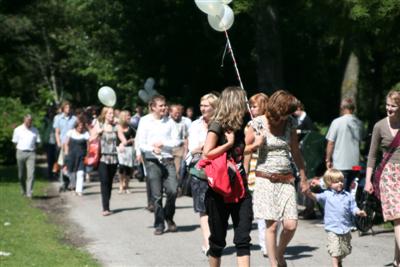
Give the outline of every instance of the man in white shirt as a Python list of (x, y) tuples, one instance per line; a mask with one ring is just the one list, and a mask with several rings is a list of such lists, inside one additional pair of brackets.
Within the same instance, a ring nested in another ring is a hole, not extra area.
[(170, 106), (170, 117), (174, 123), (174, 133), (175, 138), (181, 141), (181, 145), (173, 149), (172, 153), (174, 158), (175, 168), (176, 168), (177, 178), (180, 184), (181, 178), (182, 178), (180, 174), (181, 164), (183, 159), (187, 152), (187, 146), (188, 128), (182, 118), (183, 106), (178, 104), (174, 104)]
[[(24, 123), (14, 129), (13, 133), (12, 142), (16, 144), (16, 155), (18, 170), (18, 177), (20, 182), (23, 195), (32, 198), (32, 193), (34, 180), (35, 162), (36, 154), (35, 152), (36, 148), (36, 144), (41, 142), (38, 130), (32, 126), (32, 116), (28, 114), (24, 116)], [(26, 167), (26, 180), (24, 175), (24, 171)]]
[[(159, 235), (163, 234), (165, 227), (165, 220), (167, 223), (169, 232), (175, 232), (177, 229), (173, 218), (175, 211), (175, 204), (177, 193), (177, 182), (176, 171), (173, 159), (172, 150), (181, 145), (182, 141), (174, 137), (174, 125), (172, 120), (165, 116), (167, 111), (165, 98), (160, 95), (155, 95), (150, 102), (151, 113), (141, 118), (137, 131), (136, 140), (138, 148), (136, 152), (138, 159), (143, 155), (145, 164), (146, 171), (151, 193), (151, 198), (154, 204), (154, 212), (155, 220), (154, 225), (155, 229), (154, 234)], [(166, 201), (164, 209), (162, 204), (163, 190), (165, 189), (166, 197)]]

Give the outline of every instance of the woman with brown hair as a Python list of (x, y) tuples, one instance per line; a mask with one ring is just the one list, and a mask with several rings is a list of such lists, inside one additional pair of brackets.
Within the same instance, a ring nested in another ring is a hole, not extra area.
[(250, 266), (250, 234), (253, 216), (252, 215), (252, 198), (248, 191), (243, 164), (243, 153), (245, 145), (244, 141), (243, 120), (246, 110), (246, 99), (244, 90), (238, 87), (228, 87), (223, 90), (218, 101), (218, 104), (211, 122), (209, 126), (207, 135), (203, 150), (203, 156), (208, 160), (212, 160), (218, 158), (226, 152), (228, 158), (232, 159), (241, 175), (234, 174), (235, 182), (244, 183), (243, 194), (237, 201), (226, 200), (226, 198), (209, 187), (206, 193), (205, 201), (206, 205), (206, 212), (209, 217), (208, 221), (210, 229), (209, 245), (210, 247), (208, 253), (210, 266), (220, 266), (222, 252), (226, 244), (226, 236), (229, 217), (231, 217), (233, 222), (234, 236), (238, 266)]
[[(256, 169), (256, 180), (254, 194), (254, 203), (253, 208), (255, 217), (266, 220), (267, 229), (266, 235), (268, 255), (271, 266), (287, 266), (284, 257), (285, 249), (295, 233), (298, 218), (296, 200), (296, 193), (294, 185), (294, 178), (291, 165), (291, 154), (300, 172), (302, 192), (304, 192), (307, 188), (304, 164), (298, 145), (295, 119), (290, 115), (296, 110), (298, 100), (291, 94), (282, 90), (278, 90), (270, 97), (267, 106), (266, 118), (265, 122), (261, 116), (254, 119), (253, 128), (249, 129), (247, 138), (254, 138), (253, 150), (259, 148), (259, 157)], [(277, 228), (281, 221), (283, 228), (277, 244)], [(263, 128), (258, 126), (266, 124), (266, 126), (261, 135), (255, 134), (258, 129)]]
[[(394, 223), (395, 237), (395, 258), (392, 266), (400, 266), (400, 253), (399, 249), (400, 245), (400, 195), (399, 191), (400, 185), (400, 89), (393, 89), (386, 95), (386, 110), (387, 116), (375, 124), (373, 129), (367, 165), (365, 191), (372, 193), (377, 189), (380, 191), (374, 193), (380, 197), (383, 215), (385, 221), (391, 221)], [(373, 188), (371, 179), (374, 167), (376, 166), (376, 157), (379, 146), (384, 154), (380, 166), (374, 171), (377, 172), (379, 168), (381, 173), (380, 182), (376, 181), (377, 187)]]
[(97, 123), (94, 126), (91, 131), (91, 135), (90, 140), (93, 140), (100, 136), (101, 155), (99, 164), (98, 169), (101, 186), (101, 192), (103, 211), (102, 215), (107, 216), (113, 214), (110, 210), (109, 203), (111, 196), (112, 186), (113, 182), (113, 178), (116, 172), (117, 168), (118, 161), (117, 154), (117, 128), (114, 123), (114, 109), (111, 107), (103, 107), (102, 111)]

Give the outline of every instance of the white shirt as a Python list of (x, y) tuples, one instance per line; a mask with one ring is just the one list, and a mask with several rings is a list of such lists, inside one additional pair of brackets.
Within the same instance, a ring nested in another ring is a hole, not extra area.
[(156, 143), (161, 142), (163, 145), (161, 153), (161, 158), (173, 158), (172, 153), (172, 149), (181, 145), (182, 141), (177, 139), (174, 133), (174, 125), (173, 120), (167, 117), (164, 117), (160, 119), (156, 119), (153, 114), (149, 114), (141, 118), (137, 131), (135, 142), (136, 144), (135, 148), (137, 148), (136, 153), (138, 156), (142, 152), (145, 158), (151, 158), (153, 159), (158, 158), (153, 152), (154, 147), (152, 146)]
[(28, 128), (23, 124), (14, 129), (13, 133), (12, 142), (18, 145), (15, 147), (19, 150), (30, 151), (35, 151), (36, 147), (36, 143), (40, 143), (41, 141), (40, 136), (38, 130), (34, 127)]
[(189, 129), (192, 123), (192, 120), (187, 117), (183, 116), (182, 116), (181, 120), (184, 122), (187, 128), (188, 129)]
[(68, 131), (66, 135), (69, 139), (70, 138), (77, 140), (80, 140), (85, 139), (83, 140), (88, 140), (90, 136), (88, 131), (84, 131), (83, 133), (80, 133), (74, 129), (72, 129)]
[(202, 116), (200, 118), (192, 122), (191, 126), (189, 129), (188, 143), (188, 147), (189, 151), (192, 151), (197, 148), (204, 145), (206, 138), (208, 130), (208, 128), (204, 126), (205, 123)]

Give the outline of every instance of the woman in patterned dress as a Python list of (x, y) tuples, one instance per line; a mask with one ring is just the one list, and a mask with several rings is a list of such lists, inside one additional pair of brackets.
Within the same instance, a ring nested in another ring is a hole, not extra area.
[[(284, 90), (278, 90), (270, 97), (267, 105), (266, 120), (261, 116), (254, 119), (253, 128), (249, 129), (247, 138), (254, 138), (253, 149), (259, 149), (259, 157), (256, 169), (256, 178), (255, 189), (253, 194), (254, 200), (253, 205), (254, 217), (266, 220), (267, 227), (266, 232), (267, 248), (270, 264), (272, 267), (281, 266), (286, 266), (284, 255), (287, 246), (294, 234), (297, 227), (298, 214), (297, 216), (296, 194), (294, 184), (294, 177), (292, 171), (290, 154), (292, 156), (299, 170), (301, 179), (301, 186), (303, 193), (307, 188), (306, 177), (304, 167), (304, 163), (298, 145), (295, 120), (291, 115), (296, 109), (298, 101), (294, 96)], [(277, 240), (277, 228), (281, 221), (283, 227), (278, 243)], [(261, 135), (255, 134), (260, 125), (267, 125)]]
[(113, 178), (116, 172), (117, 168), (118, 161), (117, 154), (117, 128), (114, 122), (114, 109), (111, 107), (104, 107), (102, 111), (98, 121), (94, 126), (91, 131), (91, 135), (90, 140), (93, 140), (100, 136), (101, 151), (101, 155), (98, 169), (101, 187), (101, 192), (103, 211), (102, 215), (107, 216), (113, 214), (110, 210), (109, 204), (111, 196), (112, 186), (113, 182)]
[[(383, 169), (379, 185), (383, 216), (385, 221), (393, 221), (395, 230), (395, 258), (392, 266), (400, 266), (400, 253), (399, 249), (400, 245), (400, 145), (393, 149), (393, 153), (390, 158), (386, 163)], [(386, 108), (387, 116), (375, 124), (373, 130), (368, 158), (367, 166), (365, 190), (371, 194), (374, 190), (371, 181), (371, 177), (375, 166), (378, 149), (380, 147), (383, 152), (388, 152), (390, 145), (398, 132), (400, 128), (400, 89), (395, 90), (395, 89), (389, 92), (386, 98)]]

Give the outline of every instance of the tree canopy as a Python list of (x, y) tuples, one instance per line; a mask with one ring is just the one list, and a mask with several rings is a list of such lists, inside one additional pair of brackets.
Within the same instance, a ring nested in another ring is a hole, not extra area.
[[(138, 93), (147, 77), (154, 77), (157, 82), (156, 89), (173, 101), (179, 101), (186, 105), (197, 105), (201, 95), (214, 90), (219, 91), (225, 86), (238, 84), (229, 55), (221, 62), (226, 40), (224, 34), (213, 31), (209, 26), (205, 15), (196, 8), (194, 1), (182, 0), (111, 1), (101, 0), (43, 0), (39, 1), (3, 0), (0, 4), (0, 90), (3, 97), (19, 98), (23, 104), (42, 109), (47, 105), (67, 98), (78, 106), (98, 103), (97, 90), (104, 84), (116, 89), (119, 107), (133, 107), (138, 100)], [(400, 31), (400, 0), (339, 0), (335, 1), (297, 0), (234, 0), (231, 5), (235, 13), (235, 22), (229, 33), (244, 85), (249, 96), (261, 90), (269, 94), (279, 88), (287, 89), (301, 99), (312, 118), (317, 121), (327, 123), (338, 114), (338, 106), (341, 96), (341, 86), (347, 62), (352, 52), (358, 58), (360, 66), (357, 96), (360, 118), (372, 122), (378, 118), (384, 93), (400, 80)]]

